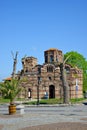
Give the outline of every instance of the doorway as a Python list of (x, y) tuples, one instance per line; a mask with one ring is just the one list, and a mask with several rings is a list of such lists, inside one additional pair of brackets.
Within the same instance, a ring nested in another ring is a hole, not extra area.
[(32, 92), (30, 88), (28, 90), (28, 98), (31, 99), (31, 92)]
[(49, 98), (55, 98), (55, 86), (54, 85), (50, 85), (49, 88)]

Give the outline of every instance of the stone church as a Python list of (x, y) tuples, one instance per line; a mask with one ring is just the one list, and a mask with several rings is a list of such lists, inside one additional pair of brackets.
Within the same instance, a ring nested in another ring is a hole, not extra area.
[[(22, 64), (23, 68), (17, 75), (19, 79), (22, 79), (22, 81), (21, 85), (24, 89), (23, 93), (22, 91), (22, 96), (25, 98), (29, 98), (36, 99), (38, 97), (38, 93), (40, 99), (47, 98), (62, 98), (63, 96), (63, 89), (61, 76), (59, 64), (63, 62), (63, 55), (62, 51), (54, 48), (51, 48), (51, 49), (44, 51), (44, 63), (41, 65), (37, 63), (37, 58), (33, 57), (26, 57), (22, 58)], [(79, 68), (74, 68), (70, 65), (66, 64), (65, 66), (67, 78), (68, 83), (69, 87), (69, 90), (70, 98), (82, 98), (83, 96), (82, 85), (83, 87), (83, 75), (82, 70), (78, 69)]]

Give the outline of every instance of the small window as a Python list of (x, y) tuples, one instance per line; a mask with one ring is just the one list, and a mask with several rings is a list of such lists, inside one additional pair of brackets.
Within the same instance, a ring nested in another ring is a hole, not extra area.
[(60, 76), (60, 80), (62, 80), (62, 76)]
[(52, 80), (51, 76), (50, 78), (49, 76), (49, 80)]
[(56, 55), (56, 62), (58, 62), (58, 57)]
[(68, 67), (64, 68), (66, 69), (66, 73), (69, 74), (70, 72), (70, 68)]
[(26, 68), (25, 72), (28, 72), (28, 68)]
[(24, 65), (24, 61), (22, 61), (23, 66)]

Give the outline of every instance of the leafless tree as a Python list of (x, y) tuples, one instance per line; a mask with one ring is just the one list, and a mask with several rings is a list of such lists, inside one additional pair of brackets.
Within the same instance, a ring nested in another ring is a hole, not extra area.
[(62, 79), (63, 91), (63, 103), (68, 104), (69, 104), (69, 87), (67, 79), (66, 71), (65, 66), (65, 64), (67, 60), (70, 56), (68, 56), (64, 61), (64, 55), (63, 57), (63, 63), (60, 63), (59, 67), (60, 65), (60, 70)]
[(16, 52), (15, 57), (13, 52), (10, 53), (12, 53), (13, 61), (13, 67), (12, 78), (15, 78), (16, 71), (17, 61), (18, 52)]

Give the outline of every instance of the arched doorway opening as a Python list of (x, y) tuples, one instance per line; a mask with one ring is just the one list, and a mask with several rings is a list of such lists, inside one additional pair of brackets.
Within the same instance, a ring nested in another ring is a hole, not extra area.
[(55, 98), (55, 86), (54, 85), (50, 85), (49, 88), (49, 98)]
[(28, 98), (31, 99), (32, 98), (31, 95), (32, 90), (29, 88), (28, 91)]

